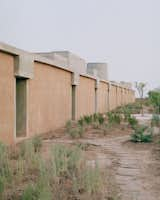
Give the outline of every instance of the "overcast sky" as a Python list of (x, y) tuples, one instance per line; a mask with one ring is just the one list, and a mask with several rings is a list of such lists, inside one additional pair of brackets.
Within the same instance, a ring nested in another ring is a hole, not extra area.
[(119, 81), (141, 81), (148, 82), (148, 88), (153, 88), (160, 85), (160, 60), (159, 56), (160, 52), (160, 0), (0, 0), (0, 41), (10, 44), (22, 49), (30, 51), (41, 51), (68, 50), (77, 54), (88, 62), (107, 62), (109, 65), (109, 79)]

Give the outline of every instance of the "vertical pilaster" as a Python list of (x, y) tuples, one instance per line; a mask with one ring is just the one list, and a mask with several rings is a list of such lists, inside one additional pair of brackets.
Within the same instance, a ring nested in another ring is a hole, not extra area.
[(99, 102), (98, 101), (98, 95), (99, 83), (99, 79), (96, 79), (95, 84), (95, 113), (99, 112), (98, 111)]

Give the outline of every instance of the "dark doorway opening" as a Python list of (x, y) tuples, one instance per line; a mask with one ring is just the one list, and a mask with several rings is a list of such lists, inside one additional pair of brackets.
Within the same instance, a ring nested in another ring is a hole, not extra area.
[(20, 78), (16, 78), (16, 137), (25, 137), (27, 132), (27, 79)]

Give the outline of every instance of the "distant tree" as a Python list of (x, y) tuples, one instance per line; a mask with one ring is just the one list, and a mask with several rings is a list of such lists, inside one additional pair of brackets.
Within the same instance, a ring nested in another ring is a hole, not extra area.
[(154, 89), (156, 90), (149, 91), (148, 95), (149, 97), (150, 102), (154, 107), (156, 113), (160, 114), (160, 89)]
[(144, 114), (143, 105), (144, 94), (146, 87), (147, 83), (139, 82), (135, 82), (135, 88), (136, 88), (139, 95), (141, 106), (141, 110), (142, 116)]

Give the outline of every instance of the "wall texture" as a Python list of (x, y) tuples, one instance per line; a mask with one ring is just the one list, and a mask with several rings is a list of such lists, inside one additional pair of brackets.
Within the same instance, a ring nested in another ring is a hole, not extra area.
[(108, 102), (109, 95), (108, 91), (109, 87), (109, 84), (105, 82), (100, 81), (99, 86), (97, 91), (98, 101), (98, 107), (97, 111), (100, 113), (103, 113), (108, 111), (109, 109), (109, 100)]
[(80, 75), (79, 85), (77, 86), (76, 97), (76, 111), (77, 109), (76, 115), (76, 119), (84, 115), (88, 115), (94, 113), (95, 111), (95, 80), (87, 77), (81, 76)]
[(14, 59), (11, 55), (0, 52), (0, 140), (1, 140), (6, 143), (13, 143), (14, 141), (14, 136), (15, 130), (14, 132), (15, 124), (15, 86), (14, 67)]
[[(7, 144), (12, 144), (20, 140), (39, 134), (47, 133), (65, 125), (67, 120), (78, 119), (82, 116), (92, 114), (96, 112), (104, 113), (117, 107), (123, 105), (133, 102), (135, 101), (134, 91), (121, 85), (117, 85), (104, 80), (100, 80), (96, 77), (90, 76), (86, 74), (80, 74), (62, 66), (61, 65), (58, 60), (48, 60), (48, 58), (39, 57), (36, 56), (10, 46), (6, 45), (0, 43), (0, 141), (1, 141)], [(21, 111), (24, 105), (23, 114)], [(21, 85), (16, 85), (20, 83), (24, 83)], [(17, 68), (19, 72), (17, 75)]]
[(67, 120), (71, 119), (71, 73), (51, 66), (44, 64), (39, 63), (35, 63), (34, 68), (34, 79), (28, 81), (28, 102), (29, 128), (28, 135), (33, 136), (34, 134), (45, 133), (52, 130), (57, 128), (63, 126)]

